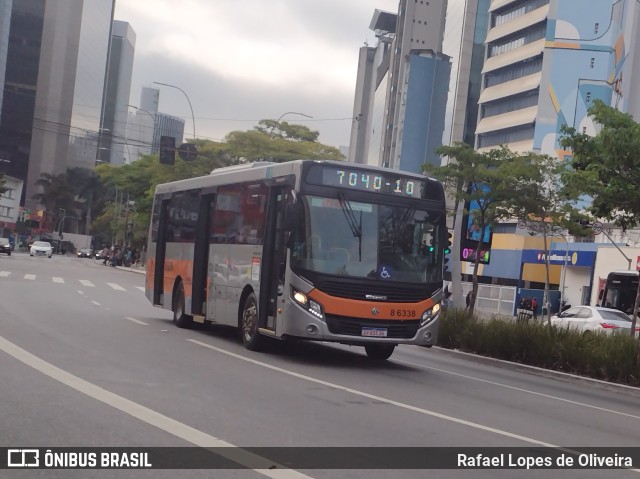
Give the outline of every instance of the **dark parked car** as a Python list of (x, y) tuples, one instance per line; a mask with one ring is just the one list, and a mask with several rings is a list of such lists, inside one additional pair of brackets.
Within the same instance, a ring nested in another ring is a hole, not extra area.
[(77, 255), (78, 258), (91, 258), (92, 253), (91, 249), (85, 248), (81, 248), (83, 249), (78, 250)]
[(11, 250), (12, 250), (10, 242), (8, 238), (0, 238), (0, 253), (4, 253), (8, 255), (11, 255)]

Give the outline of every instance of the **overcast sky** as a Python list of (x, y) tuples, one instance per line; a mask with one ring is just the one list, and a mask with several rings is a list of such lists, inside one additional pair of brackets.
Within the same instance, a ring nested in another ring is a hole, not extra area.
[[(289, 113), (283, 120), (306, 125), (320, 132), (320, 141), (333, 146), (349, 145), (359, 47), (367, 42), (373, 47), (377, 41), (369, 27), (375, 8), (396, 12), (399, 0), (116, 0), (115, 19), (129, 22), (137, 35), (130, 104), (139, 106), (141, 88), (155, 81), (176, 85), (185, 90), (193, 105), (197, 137), (221, 140), (230, 131), (251, 129), (262, 118), (276, 119), (286, 112), (298, 112), (313, 116), (313, 120)], [(159, 111), (185, 118), (185, 137), (193, 136), (191, 116), (187, 101), (178, 90), (159, 86), (161, 91)]]

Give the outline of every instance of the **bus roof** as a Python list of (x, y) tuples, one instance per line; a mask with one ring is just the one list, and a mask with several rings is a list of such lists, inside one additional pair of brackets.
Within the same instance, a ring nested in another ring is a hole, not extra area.
[(639, 272), (635, 270), (616, 270), (608, 273), (608, 275), (614, 274), (624, 276), (638, 276)]
[(253, 181), (301, 173), (303, 163), (331, 164), (350, 168), (399, 174), (422, 180), (438, 181), (424, 175), (381, 167), (328, 160), (294, 160), (280, 163), (265, 161), (252, 162), (215, 169), (209, 175), (166, 183), (157, 185), (155, 192), (160, 194), (189, 189), (195, 189), (235, 182)]

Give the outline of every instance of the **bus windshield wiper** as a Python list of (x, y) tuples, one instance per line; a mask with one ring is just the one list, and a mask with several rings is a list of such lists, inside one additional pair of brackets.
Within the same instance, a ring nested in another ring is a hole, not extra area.
[(362, 210), (360, 210), (360, 218), (358, 222), (356, 219), (355, 214), (351, 206), (349, 201), (347, 201), (343, 194), (339, 194), (338, 197), (341, 206), (353, 235), (358, 238), (358, 243), (359, 261), (361, 261), (362, 235)]

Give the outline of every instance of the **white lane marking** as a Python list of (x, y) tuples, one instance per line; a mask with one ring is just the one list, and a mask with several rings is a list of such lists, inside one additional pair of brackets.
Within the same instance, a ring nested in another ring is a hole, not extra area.
[(148, 326), (149, 324), (145, 322), (132, 317), (125, 317), (125, 319), (137, 324)]
[(215, 452), (228, 459), (243, 465), (252, 465), (254, 471), (274, 479), (307, 479), (311, 477), (297, 471), (288, 469), (269, 469), (273, 467), (284, 467), (255, 454), (246, 451), (233, 444), (177, 421), (160, 413), (80, 378), (32, 354), (0, 336), (0, 349), (17, 360), (53, 379), (81, 393), (116, 409), (128, 415), (200, 447), (214, 448), (227, 448)]
[(125, 288), (124, 288), (119, 285), (115, 283), (105, 283), (113, 289), (119, 291), (126, 291)]
[(136, 288), (143, 292), (145, 292), (145, 287), (140, 286), (136, 286)]
[(95, 287), (95, 286), (91, 281), (87, 280), (79, 280), (79, 281), (83, 286), (88, 287)]
[(186, 339), (190, 342), (221, 353), (240, 360), (307, 381), (377, 401), (392, 405), (415, 412), (474, 428), (530, 443), (548, 447), (559, 447), (552, 444), (534, 439), (476, 423), (415, 406), (407, 404), (329, 382), (298, 373), (236, 354), (221, 348), (193, 339)]
[(97, 306), (101, 306), (101, 303), (100, 303), (96, 301), (91, 301), (91, 303)]
[[(322, 385), (359, 396), (381, 402), (425, 415), (434, 417), (459, 424), (530, 443), (542, 446), (559, 449), (575, 455), (582, 454), (578, 451), (542, 441), (484, 425), (433, 411), (386, 398), (378, 396), (305, 375), (239, 355), (218, 347), (193, 339), (187, 339), (187, 341), (258, 366), (275, 371), (310, 382)], [(640, 474), (640, 469), (635, 469), (631, 468), (629, 470)]]
[(453, 372), (446, 370), (420, 364), (402, 360), (392, 360), (395, 362), (414, 366), (447, 374), (488, 384), (505, 388), (522, 392), (563, 402), (597, 410), (609, 413), (616, 414), (636, 419), (640, 419), (640, 416), (609, 409), (563, 398), (534, 391), (509, 385), (462, 374)]
[(11, 273), (12, 272), (6, 271), (0, 271), (0, 277), (8, 277)]
[(36, 275), (32, 274), (25, 274), (24, 277), (25, 280), (34, 280), (36, 279)]
[(61, 284), (65, 283), (64, 279), (60, 277), (52, 277), (52, 281), (55, 283), (59, 283)]
[(82, 292), (84, 291), (79, 290), (76, 291), (81, 295), (85, 294)]

